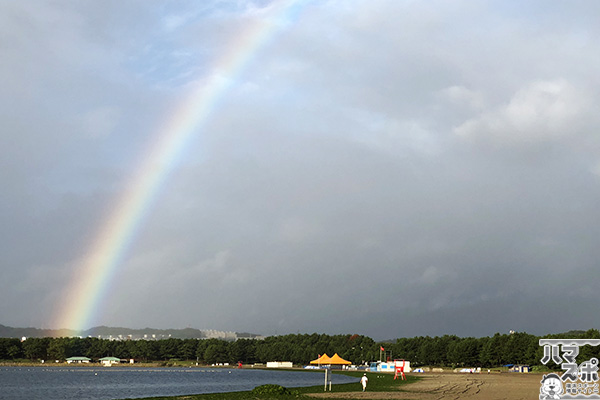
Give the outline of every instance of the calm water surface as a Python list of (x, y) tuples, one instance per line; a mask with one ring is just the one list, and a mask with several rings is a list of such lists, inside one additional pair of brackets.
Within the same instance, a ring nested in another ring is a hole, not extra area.
[[(159, 396), (165, 396), (250, 390), (259, 385), (270, 383), (290, 387), (321, 385), (324, 383), (324, 372), (316, 372), (237, 369), (176, 368), (123, 368), (113, 367), (109, 368), (77, 367), (70, 368), (54, 367), (0, 367), (0, 399), (13, 400), (105, 400)], [(359, 382), (356, 378), (340, 375), (333, 375), (333, 383)]]

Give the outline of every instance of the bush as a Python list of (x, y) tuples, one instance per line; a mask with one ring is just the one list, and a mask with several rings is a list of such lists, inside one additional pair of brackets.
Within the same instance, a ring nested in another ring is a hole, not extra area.
[(297, 395), (298, 393), (296, 391), (292, 391), (282, 386), (273, 384), (267, 384), (258, 386), (252, 389), (252, 393), (256, 395), (262, 396), (266, 395), (285, 396)]

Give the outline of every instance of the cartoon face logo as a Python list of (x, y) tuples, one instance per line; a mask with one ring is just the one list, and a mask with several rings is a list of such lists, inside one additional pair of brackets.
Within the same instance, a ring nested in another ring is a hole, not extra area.
[(563, 393), (563, 389), (562, 382), (559, 376), (554, 373), (550, 373), (552, 374), (544, 375), (541, 381), (540, 396), (540, 400), (549, 399), (561, 399), (560, 395)]

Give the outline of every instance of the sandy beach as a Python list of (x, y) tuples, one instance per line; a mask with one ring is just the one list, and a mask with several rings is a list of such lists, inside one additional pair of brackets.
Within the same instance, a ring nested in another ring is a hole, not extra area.
[(421, 400), (445, 400), (458, 399), (481, 400), (502, 400), (506, 399), (515, 400), (529, 400), (538, 398), (542, 374), (516, 374), (508, 373), (476, 374), (444, 373), (426, 373), (420, 375), (423, 379), (416, 383), (403, 386), (402, 391), (380, 392), (355, 392), (337, 393), (333, 392), (312, 394), (310, 396), (321, 398), (366, 399), (398, 399)]

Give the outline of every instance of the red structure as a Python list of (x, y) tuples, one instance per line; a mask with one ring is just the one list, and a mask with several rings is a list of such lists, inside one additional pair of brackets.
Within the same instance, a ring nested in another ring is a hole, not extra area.
[(405, 361), (406, 360), (394, 360), (395, 364), (395, 371), (394, 380), (396, 380), (397, 379), (399, 374), (401, 375), (401, 379), (406, 381), (406, 377), (404, 373)]

